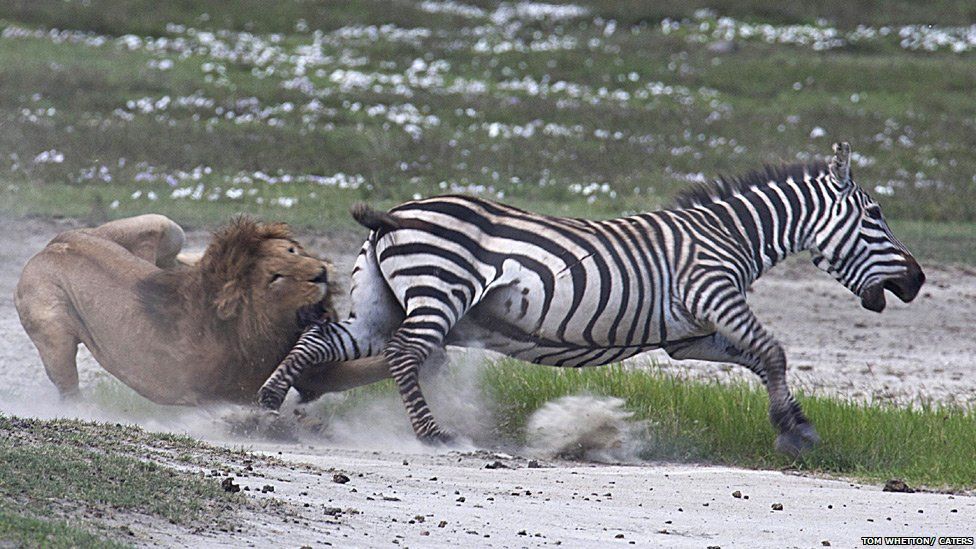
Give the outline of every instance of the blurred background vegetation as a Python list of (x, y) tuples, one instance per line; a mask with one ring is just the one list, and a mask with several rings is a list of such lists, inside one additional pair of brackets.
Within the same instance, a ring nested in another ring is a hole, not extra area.
[(678, 189), (722, 174), (735, 175), (769, 163), (806, 161), (828, 155), (832, 141), (847, 140), (855, 147), (855, 179), (879, 200), (897, 232), (926, 255), (946, 260), (976, 258), (976, 154), (976, 4), (968, 0), (775, 2), (764, 0), (659, 1), (579, 1), (574, 4), (352, 0), (220, 1), (0, 0), (0, 211), (8, 215), (71, 216), (95, 221), (150, 211), (165, 213), (188, 225), (213, 225), (240, 210), (309, 228), (333, 229), (352, 225), (346, 211), (351, 202), (367, 200), (380, 206), (442, 192), (471, 192), (554, 214), (605, 217), (666, 206)]

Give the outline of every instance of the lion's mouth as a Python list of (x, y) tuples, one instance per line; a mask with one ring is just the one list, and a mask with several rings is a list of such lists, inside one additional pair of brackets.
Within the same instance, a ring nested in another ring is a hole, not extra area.
[(331, 312), (328, 303), (327, 296), (323, 296), (322, 300), (300, 307), (297, 312), (297, 320), (300, 328), (303, 329), (314, 323), (333, 320), (331, 317)]

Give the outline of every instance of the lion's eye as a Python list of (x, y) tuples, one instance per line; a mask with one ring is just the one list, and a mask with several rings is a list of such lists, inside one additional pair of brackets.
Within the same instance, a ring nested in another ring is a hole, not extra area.
[(297, 253), (296, 249), (293, 245), (292, 247), (289, 247), (288, 250), (289, 253)]

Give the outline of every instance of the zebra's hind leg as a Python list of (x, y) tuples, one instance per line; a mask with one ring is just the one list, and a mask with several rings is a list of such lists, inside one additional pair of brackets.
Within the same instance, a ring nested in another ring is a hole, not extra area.
[(292, 349), (258, 391), (258, 402), (262, 407), (273, 410), (280, 408), (290, 388), (310, 369), (319, 365), (353, 360), (376, 355), (386, 342), (387, 333), (372, 333), (363, 322), (352, 321), (315, 323), (306, 328)]
[(737, 293), (731, 293), (721, 300), (711, 300), (713, 309), (699, 312), (714, 325), (720, 336), (737, 348), (758, 359), (761, 371), (765, 373), (766, 385), (770, 400), (769, 409), (770, 420), (779, 433), (774, 447), (780, 452), (797, 458), (819, 442), (820, 437), (789, 390), (786, 381), (786, 361), (785, 352), (777, 341), (763, 328), (745, 302), (744, 297)]
[(440, 354), (443, 347), (443, 339), (450, 327), (443, 324), (447, 315), (423, 313), (432, 309), (428, 308), (417, 309), (420, 314), (408, 314), (407, 318), (387, 345), (384, 351), (393, 378), (403, 401), (414, 431), (417, 437), (424, 442), (439, 443), (449, 443), (454, 437), (437, 425), (419, 385), (419, 374), (420, 368), (432, 353)]

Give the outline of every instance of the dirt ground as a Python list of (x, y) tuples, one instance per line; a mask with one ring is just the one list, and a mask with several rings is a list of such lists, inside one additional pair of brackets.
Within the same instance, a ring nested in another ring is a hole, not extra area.
[[(528, 468), (525, 458), (489, 455), (482, 450), (431, 452), (413, 441), (404, 415), (397, 402), (385, 402), (346, 422), (358, 436), (284, 444), (242, 440), (211, 433), (220, 411), (153, 408), (149, 403), (129, 403), (109, 410), (94, 404), (64, 409), (14, 311), (12, 293), (23, 264), (59, 231), (76, 226), (74, 221), (0, 219), (0, 412), (45, 417), (66, 415), (138, 423), (150, 429), (184, 432), (238, 447), (244, 444), (289, 462), (313, 465), (277, 468), (274, 496), (292, 504), (301, 517), (251, 518), (241, 534), (166, 532), (143, 543), (229, 545), (248, 544), (370, 546), (536, 546), (564, 544), (568, 546), (773, 546), (820, 547), (823, 540), (840, 547), (860, 545), (860, 535), (974, 535), (976, 498), (958, 495), (881, 493), (880, 488), (771, 472), (666, 464), (614, 465), (544, 462), (542, 468)], [(929, 280), (914, 303), (905, 305), (889, 295), (888, 309), (880, 315), (861, 309), (855, 297), (802, 258), (782, 265), (756, 284), (749, 300), (759, 317), (785, 346), (790, 365), (790, 384), (810, 392), (906, 402), (930, 401), (976, 404), (976, 340), (969, 331), (976, 321), (976, 272), (960, 266), (923, 265)], [(309, 249), (334, 261), (339, 274), (348, 273), (363, 234), (351, 232), (299, 235)], [(663, 368), (695, 377), (751, 376), (723, 365), (668, 361), (665, 354), (648, 355)], [(79, 360), (83, 393), (106, 376), (84, 351)], [(202, 248), (210, 236), (204, 231), (189, 231), (188, 248)], [(346, 473), (352, 479), (346, 484), (332, 483), (332, 467)], [(478, 416), (477, 402), (461, 404), (459, 415)], [(509, 468), (485, 469), (484, 465), (497, 459)], [(735, 489), (750, 498), (732, 498)], [(782, 503), (783, 511), (771, 510), (774, 503)], [(436, 409), (435, 391), (428, 392)]]

